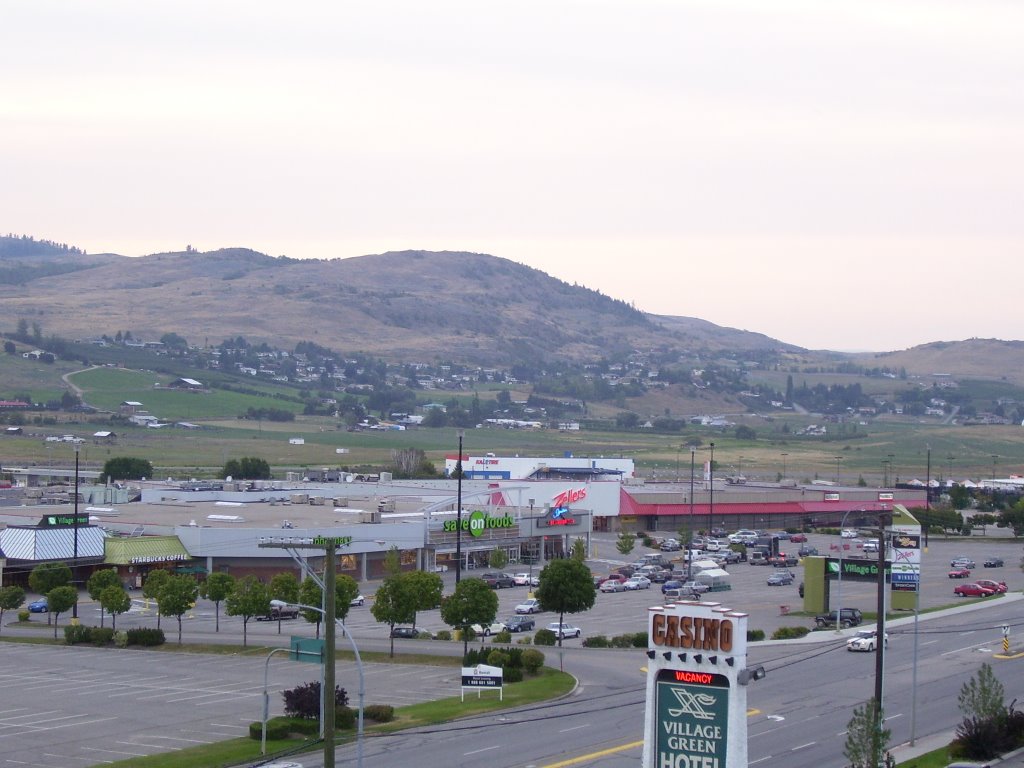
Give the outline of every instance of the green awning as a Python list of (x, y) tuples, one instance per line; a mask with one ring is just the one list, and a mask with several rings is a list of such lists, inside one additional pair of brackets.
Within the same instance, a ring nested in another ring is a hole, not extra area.
[(164, 564), (176, 562), (190, 562), (192, 558), (176, 536), (144, 536), (140, 537), (108, 537), (105, 541), (105, 564), (114, 565)]

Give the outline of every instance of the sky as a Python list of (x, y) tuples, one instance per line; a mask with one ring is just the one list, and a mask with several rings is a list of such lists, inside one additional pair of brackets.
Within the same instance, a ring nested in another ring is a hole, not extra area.
[(74, 0), (8, 0), (0, 11), (0, 230), (123, 255), (238, 246), (295, 258), (341, 258), (406, 249), (473, 251), (503, 257), (625, 301), (649, 313), (695, 317), (814, 349), (894, 351), (930, 341), (981, 338), (1021, 339), (1024, 313), (1007, 289), (1022, 277), (1024, 150), (1024, 5), (1016, 0), (582, 0), (325, 2)]

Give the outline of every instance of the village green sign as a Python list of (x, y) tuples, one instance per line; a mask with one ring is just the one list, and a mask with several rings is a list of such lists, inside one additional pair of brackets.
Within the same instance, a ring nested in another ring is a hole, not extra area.
[(655, 765), (659, 768), (722, 768), (726, 765), (729, 700), (729, 681), (724, 675), (710, 673), (700, 673), (664, 668), (657, 674), (656, 691), (656, 723), (657, 727)]

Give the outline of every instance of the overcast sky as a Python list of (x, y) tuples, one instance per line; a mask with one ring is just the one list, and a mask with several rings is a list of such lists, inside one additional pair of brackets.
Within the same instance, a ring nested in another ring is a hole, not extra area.
[(661, 314), (693, 316), (813, 348), (890, 351), (930, 341), (975, 337), (1024, 338), (1019, 290), (1024, 226), (1024, 5), (1016, 0), (807, 0), (592, 0), (300, 2), (8, 0), (0, 11), (0, 230), (133, 256), (161, 251), (239, 246), (291, 257), (341, 258), (400, 249), (467, 250), (508, 258)]

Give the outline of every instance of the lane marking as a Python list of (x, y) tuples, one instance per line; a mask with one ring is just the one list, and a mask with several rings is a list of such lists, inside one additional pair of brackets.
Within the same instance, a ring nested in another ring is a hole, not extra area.
[(484, 752), (495, 750), (500, 748), (499, 744), (492, 746), (464, 753), (463, 752), (464, 756), (468, 756), (478, 754)]
[(606, 749), (558, 762), (545, 765), (543, 768), (563, 768), (566, 766), (574, 765), (638, 747), (642, 747), (644, 742), (641, 740), (615, 747)]

